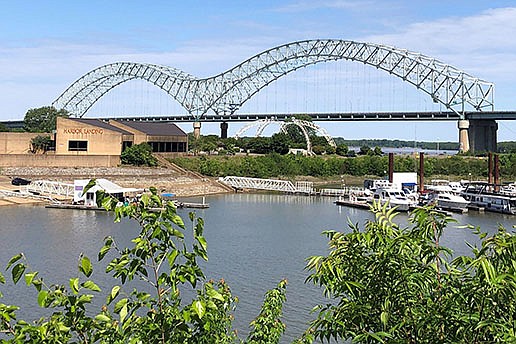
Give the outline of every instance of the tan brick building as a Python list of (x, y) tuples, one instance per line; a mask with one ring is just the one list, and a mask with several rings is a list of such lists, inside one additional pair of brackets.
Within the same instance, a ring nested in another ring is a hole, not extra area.
[[(113, 167), (120, 164), (120, 156), (124, 149), (133, 145), (145, 142), (150, 144), (154, 152), (176, 154), (182, 154), (188, 150), (188, 141), (187, 134), (174, 124), (157, 122), (121, 122), (113, 121), (107, 122), (96, 119), (87, 119), (65, 118), (58, 117), (55, 133), (50, 134), (38, 133), (0, 133), (0, 166), (58, 166), (62, 167), (77, 166)], [(55, 143), (55, 151), (49, 151), (44, 154), (35, 154), (31, 152), (31, 139), (39, 135), (51, 135)]]

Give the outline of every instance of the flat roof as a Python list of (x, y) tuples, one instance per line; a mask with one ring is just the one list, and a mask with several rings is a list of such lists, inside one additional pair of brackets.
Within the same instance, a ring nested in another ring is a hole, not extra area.
[(134, 134), (130, 132), (112, 125), (107, 122), (97, 119), (89, 119), (67, 118), (69, 119), (77, 122), (94, 126), (113, 131), (119, 132), (125, 135), (134, 135)]
[(129, 121), (117, 121), (117, 122), (149, 135), (156, 136), (187, 136), (187, 134), (174, 123), (164, 122), (151, 122)]

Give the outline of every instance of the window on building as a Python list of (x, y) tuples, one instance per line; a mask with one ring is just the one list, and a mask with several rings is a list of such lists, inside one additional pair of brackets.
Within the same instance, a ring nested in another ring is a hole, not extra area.
[(184, 142), (148, 142), (148, 143), (151, 147), (153, 152), (186, 152), (186, 143)]
[(122, 152), (126, 150), (128, 148), (132, 146), (133, 142), (131, 141), (123, 141), (122, 148)]
[(68, 150), (71, 151), (87, 151), (88, 145), (88, 141), (72, 141), (72, 140), (68, 142)]

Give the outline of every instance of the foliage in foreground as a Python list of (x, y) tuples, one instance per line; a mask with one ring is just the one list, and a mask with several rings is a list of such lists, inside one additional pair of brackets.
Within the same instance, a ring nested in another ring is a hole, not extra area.
[[(197, 262), (199, 258), (207, 261), (207, 244), (203, 234), (203, 221), (192, 213), (189, 216), (192, 226), (190, 233), (172, 202), (163, 202), (153, 188), (150, 194), (143, 195), (139, 203), (125, 206), (118, 204), (113, 198), (99, 196), (105, 208), (115, 211), (115, 222), (125, 217), (138, 221), (142, 231), (132, 240), (133, 246), (128, 248), (118, 247), (114, 238), (107, 237), (97, 259), (102, 260), (109, 255), (114, 256), (107, 265), (106, 272), (113, 276), (115, 284), (107, 294), (105, 305), (98, 311), (93, 310), (92, 298), (101, 293), (101, 289), (92, 279), (92, 263), (88, 257), (80, 256), (78, 268), (81, 275), (69, 279), (69, 285), (48, 284), (36, 271), (32, 271), (23, 254), (16, 255), (6, 264), (15, 284), (24, 279), (28, 287), (32, 286), (38, 291), (37, 302), (40, 307), (49, 309), (51, 314), (32, 323), (17, 318), (17, 306), (0, 304), (0, 341), (4, 343), (231, 343), (237, 342), (237, 337), (231, 326), (235, 300), (228, 285), (223, 281), (207, 281)], [(272, 343), (285, 331), (280, 319), (282, 305), (285, 299), (286, 280), (266, 295), (262, 314), (253, 322), (247, 343)], [(149, 284), (146, 290), (123, 291), (123, 285), (134, 279), (139, 279)], [(197, 295), (190, 301), (185, 301), (181, 294), (187, 284)], [(5, 283), (5, 278), (0, 273), (0, 283)], [(94, 184), (90, 183), (86, 190)]]
[(497, 343), (516, 342), (516, 237), (502, 228), (492, 237), (484, 239), (480, 248), (472, 248), (472, 256), (459, 256), (452, 260), (450, 250), (440, 245), (441, 234), (452, 219), (441, 213), (425, 209), (416, 210), (412, 215), (410, 228), (401, 228), (393, 222), (394, 212), (375, 204), (376, 221), (367, 222), (364, 232), (351, 223), (349, 233), (326, 231), (331, 251), (328, 256), (312, 257), (307, 264), (312, 273), (308, 280), (323, 287), (325, 295), (334, 301), (318, 308), (318, 317), (313, 322), (309, 333), (319, 339), (346, 338), (358, 343)]
[[(479, 248), (472, 247), (471, 256), (461, 256), (451, 260), (451, 251), (440, 244), (441, 233), (453, 219), (430, 209), (416, 210), (411, 216), (410, 225), (404, 229), (394, 222), (395, 212), (375, 203), (372, 208), (376, 218), (367, 222), (363, 231), (350, 222), (348, 232), (326, 231), (330, 249), (329, 255), (311, 257), (306, 265), (310, 272), (308, 281), (322, 287), (329, 303), (316, 307), (316, 317), (295, 344), (350, 339), (355, 343), (471, 343), (516, 342), (516, 237), (502, 228), (492, 237), (481, 235), (482, 243)], [(286, 287), (286, 280), (267, 293), (260, 314), (251, 324), (251, 332), (245, 340), (239, 339), (232, 327), (232, 315), (236, 301), (225, 281), (206, 281), (196, 259), (207, 259), (207, 243), (203, 236), (203, 220), (190, 213), (191, 231), (187, 228), (171, 202), (163, 202), (153, 188), (138, 203), (124, 206), (109, 198), (98, 195), (106, 208), (114, 211), (116, 222), (125, 217), (138, 221), (142, 229), (129, 248), (118, 247), (114, 238), (108, 236), (98, 255), (99, 260), (112, 256), (105, 270), (118, 281), (107, 294), (105, 305), (98, 311), (93, 310), (92, 299), (101, 293), (100, 287), (92, 280), (92, 263), (88, 257), (80, 256), (78, 265), (80, 276), (71, 278), (68, 285), (54, 285), (46, 283), (37, 272), (31, 270), (23, 254), (16, 255), (6, 264), (14, 283), (23, 280), (38, 291), (37, 303), (52, 314), (32, 323), (17, 318), (18, 307), (0, 303), (0, 341), (7, 343), (243, 343), (269, 344), (278, 343), (285, 327), (281, 319)], [(137, 278), (149, 284), (149, 289), (128, 292), (123, 289), (127, 282)], [(197, 293), (190, 301), (185, 301), (182, 292), (187, 286)], [(5, 283), (5, 278), (0, 273), (0, 283)]]

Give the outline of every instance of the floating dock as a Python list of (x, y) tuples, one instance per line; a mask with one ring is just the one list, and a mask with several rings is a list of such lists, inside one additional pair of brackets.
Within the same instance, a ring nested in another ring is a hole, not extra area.
[(51, 204), (45, 205), (45, 208), (64, 209), (88, 210), (99, 211), (106, 211), (106, 209), (92, 206), (88, 206), (76, 204), (72, 204), (54, 203), (56, 204)]
[(364, 201), (354, 201), (343, 199), (337, 199), (337, 200), (333, 202), (337, 205), (342, 206), (354, 207), (355, 208), (368, 209), (370, 208), (370, 204), (368, 202)]
[[(86, 210), (101, 211), (106, 211), (106, 209), (93, 206), (87, 206), (78, 204), (74, 204), (52, 203), (54, 204), (49, 204), (45, 206), (45, 208), (64, 209)], [(200, 203), (184, 202), (180, 202), (176, 200), (174, 203), (177, 208), (186, 208), (205, 209), (209, 208), (209, 203)], [(156, 210), (159, 208), (154, 208), (152, 209)]]

